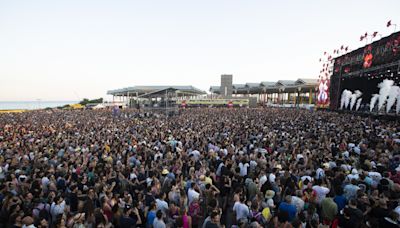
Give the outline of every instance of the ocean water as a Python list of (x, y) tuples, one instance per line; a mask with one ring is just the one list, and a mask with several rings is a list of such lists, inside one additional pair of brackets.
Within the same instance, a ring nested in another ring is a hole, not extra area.
[(48, 107), (52, 108), (60, 106), (63, 106), (67, 104), (74, 104), (79, 102), (77, 101), (0, 101), (0, 110), (6, 110), (21, 109), (32, 110), (39, 109), (43, 109)]

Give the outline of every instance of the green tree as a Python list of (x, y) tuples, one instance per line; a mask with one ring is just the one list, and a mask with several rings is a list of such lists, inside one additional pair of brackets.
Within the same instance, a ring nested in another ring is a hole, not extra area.
[(101, 98), (90, 100), (86, 98), (83, 99), (83, 100), (79, 102), (79, 104), (84, 105), (92, 103), (103, 103), (103, 98)]

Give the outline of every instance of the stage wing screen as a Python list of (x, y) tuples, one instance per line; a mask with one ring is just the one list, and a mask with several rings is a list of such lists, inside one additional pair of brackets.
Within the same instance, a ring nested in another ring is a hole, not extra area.
[(364, 70), (400, 60), (400, 31), (373, 43), (365, 46), (347, 54), (339, 57), (335, 59), (333, 75), (337, 75), (341, 73), (341, 76), (352, 75), (352, 73), (361, 73), (361, 70)]

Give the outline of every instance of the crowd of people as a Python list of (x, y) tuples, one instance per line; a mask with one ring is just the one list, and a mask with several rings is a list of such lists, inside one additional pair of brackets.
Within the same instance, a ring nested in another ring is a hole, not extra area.
[(137, 110), (124, 110), (117, 115), (108, 110), (33, 111), (24, 113), (0, 115), (0, 227), (72, 227), (76, 228), (115, 227), (142, 227), (146, 228), (181, 227), (185, 228), (196, 227), (208, 228), (221, 227), (345, 227), (399, 227), (400, 200), (400, 126), (398, 121), (389, 121), (331, 112), (273, 108), (247, 108), (227, 109), (198, 108), (181, 110), (179, 114), (167, 118), (162, 114), (151, 114), (145, 115)]

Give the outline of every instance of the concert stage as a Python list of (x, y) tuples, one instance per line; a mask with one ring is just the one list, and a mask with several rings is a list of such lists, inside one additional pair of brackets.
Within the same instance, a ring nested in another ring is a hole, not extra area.
[[(355, 111), (355, 106), (350, 112), (355, 113), (365, 113), (370, 111), (369, 107), (372, 96), (380, 93), (379, 83), (386, 79), (395, 82), (392, 84), (400, 86), (400, 32), (397, 32), (349, 53), (338, 57), (334, 59), (333, 71), (330, 80), (330, 110), (339, 110), (341, 105), (341, 99), (343, 91), (347, 90), (353, 93), (357, 90), (361, 91), (362, 95), (356, 99), (362, 98), (361, 104), (358, 112)], [(387, 113), (380, 110), (379, 114), (373, 114), (378, 112), (376, 106), (370, 114), (375, 116), (386, 115), (390, 116), (396, 111), (392, 109)], [(397, 118), (394, 114), (393, 116)]]

